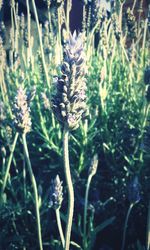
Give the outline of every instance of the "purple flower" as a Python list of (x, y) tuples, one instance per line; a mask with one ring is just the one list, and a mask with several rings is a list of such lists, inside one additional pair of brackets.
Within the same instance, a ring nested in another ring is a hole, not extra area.
[(51, 101), (52, 105), (52, 109), (56, 117), (60, 123), (67, 127), (71, 130), (76, 129), (79, 125), (80, 120), (84, 117), (84, 113), (85, 113), (87, 109), (86, 104), (86, 86), (85, 75), (86, 71), (85, 58), (83, 43), (84, 37), (82, 33), (77, 34), (76, 31), (72, 35), (70, 34), (65, 46), (64, 51), (64, 61), (62, 64), (61, 69), (62, 75), (55, 79), (55, 91)]

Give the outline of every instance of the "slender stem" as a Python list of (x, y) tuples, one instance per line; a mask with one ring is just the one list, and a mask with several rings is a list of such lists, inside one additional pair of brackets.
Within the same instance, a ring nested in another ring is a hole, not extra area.
[(27, 192), (26, 187), (26, 174), (25, 161), (25, 154), (24, 152), (23, 166), (23, 184), (24, 198), (24, 203), (26, 200), (26, 192), (27, 194), (26, 190)]
[(29, 0), (26, 0), (27, 12), (27, 23), (28, 37), (28, 41), (27, 56), (27, 64), (29, 68), (30, 59), (31, 55), (31, 37), (30, 32), (31, 34), (30, 30), (31, 31), (30, 13)]
[(83, 13), (82, 26), (82, 32), (85, 32), (86, 30), (86, 8), (84, 3), (83, 8)]
[(69, 132), (67, 128), (64, 128), (63, 133), (63, 150), (64, 164), (64, 168), (66, 179), (68, 190), (68, 205), (67, 222), (65, 236), (65, 250), (69, 250), (70, 242), (71, 232), (73, 216), (74, 208), (74, 193), (72, 181), (70, 170), (69, 161), (68, 143), (68, 140)]
[(83, 232), (83, 248), (86, 249), (87, 245), (86, 229), (87, 219), (87, 212), (88, 204), (88, 200), (90, 185), (92, 179), (92, 175), (89, 175), (88, 178), (86, 188), (85, 198), (84, 213)]
[(123, 10), (124, 3), (125, 2), (121, 3), (120, 7), (119, 20), (119, 28), (121, 32), (122, 30), (122, 24)]
[(142, 57), (143, 61), (142, 61), (145, 66), (145, 47), (147, 34), (148, 28), (147, 30), (148, 23), (148, 19), (145, 20), (144, 29), (143, 39), (142, 46)]
[(69, 35), (69, 31), (70, 19), (70, 1), (72, 0), (67, 0), (67, 2), (66, 6), (67, 4), (66, 9), (66, 23), (67, 35)]
[(12, 46), (11, 45), (13, 52), (15, 47), (14, 44), (14, 35), (15, 29), (14, 24), (13, 11), (12, 6), (11, 8), (11, 23), (12, 31), (10, 32), (12, 32), (11, 36), (11, 40)]
[(39, 39), (40, 46), (41, 52), (42, 61), (44, 70), (47, 83), (48, 87), (50, 87), (49, 80), (48, 72), (47, 69), (45, 60), (43, 47), (42, 38), (41, 30), (40, 28), (38, 16), (36, 8), (35, 2), (36, 1), (32, 0), (32, 2), (34, 13), (37, 26)]
[(134, 11), (136, 3), (137, 0), (134, 0), (132, 8), (132, 13)]
[(60, 51), (59, 56), (59, 63), (62, 59), (63, 53), (62, 52), (61, 39), (62, 41), (61, 36), (61, 25), (62, 27), (61, 18), (61, 13), (59, 7), (57, 11), (58, 13), (58, 39), (57, 37), (59, 46), (59, 53)]
[(0, 194), (0, 198), (2, 198), (2, 195), (6, 187), (7, 182), (9, 173), (12, 160), (13, 156), (17, 141), (18, 137), (19, 134), (17, 132), (16, 134), (11, 148), (11, 152), (9, 157), (6, 169), (4, 178)]
[(65, 243), (64, 234), (63, 233), (61, 221), (60, 217), (60, 213), (59, 209), (60, 208), (56, 209), (56, 218), (59, 232), (62, 244), (62, 245), (64, 249)]
[(125, 244), (126, 234), (128, 223), (129, 217), (132, 209), (134, 205), (134, 203), (131, 203), (128, 210), (125, 221), (123, 233), (123, 237), (121, 250), (124, 250)]
[(40, 214), (39, 210), (38, 195), (37, 186), (33, 171), (32, 170), (31, 162), (30, 161), (28, 149), (26, 139), (26, 135), (24, 134), (22, 135), (24, 151), (26, 160), (29, 173), (33, 189), (34, 195), (35, 206), (36, 214), (37, 229), (38, 233), (39, 247), (40, 250), (43, 250), (42, 243), (41, 227), (40, 220)]
[(48, 16), (49, 26), (49, 31), (52, 32), (52, 28), (51, 15), (50, 8), (49, 4), (47, 8), (48, 12)]

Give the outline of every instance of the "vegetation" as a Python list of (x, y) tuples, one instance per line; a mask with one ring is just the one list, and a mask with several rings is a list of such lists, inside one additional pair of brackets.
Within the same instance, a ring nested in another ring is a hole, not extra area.
[[(83, 1), (83, 19), (81, 32), (70, 32), (70, 12), (72, 7), (71, 0), (67, 0), (66, 4), (62, 1), (45, 1), (47, 8), (47, 20), (44, 24), (40, 24), (35, 1), (26, 0), (26, 17), (18, 11), (18, 3), (13, 0), (10, 2), (11, 16), (11, 27), (8, 38), (4, 22), (0, 23), (0, 151), (0, 250), (19, 249), (27, 250), (38, 249), (67, 250), (72, 249), (95, 250), (114, 249), (127, 249), (148, 250), (150, 246), (150, 187), (149, 183), (150, 177), (149, 165), (150, 161), (150, 139), (149, 126), (150, 80), (149, 35), (150, 19), (142, 20), (140, 11), (137, 22), (134, 15), (135, 0), (132, 7), (125, 11), (124, 7), (125, 1), (119, 1), (113, 7), (109, 17), (105, 10), (99, 8), (99, 1)], [(32, 29), (31, 7), (34, 14), (36, 25), (35, 35)], [(4, 1), (0, 1), (1, 8)]]

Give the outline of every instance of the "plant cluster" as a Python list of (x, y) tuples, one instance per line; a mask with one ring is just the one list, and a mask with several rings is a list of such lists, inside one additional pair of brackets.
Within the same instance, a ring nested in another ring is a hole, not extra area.
[[(20, 1), (10, 1), (11, 25), (8, 33), (4, 20), (0, 22), (0, 161), (0, 250), (24, 249), (57, 250), (82, 249), (80, 250), (127, 249), (148, 250), (150, 246), (150, 188), (149, 184), (150, 176), (149, 166), (150, 162), (150, 134), (149, 130), (150, 84), (149, 30), (150, 24), (148, 19), (142, 21), (140, 11), (138, 21), (135, 16), (135, 0), (132, 7), (125, 10), (125, 1), (118, 1), (109, 5), (111, 12), (101, 7), (100, 1), (82, 1), (82, 26), (80, 32), (70, 30), (70, 13), (74, 7), (72, 0), (62, 1), (44, 1), (46, 8), (46, 22), (41, 24), (39, 20), (40, 14), (34, 1), (26, 0), (26, 14), (19, 11)], [(4, 6), (4, 1), (0, 1), (0, 12)]]

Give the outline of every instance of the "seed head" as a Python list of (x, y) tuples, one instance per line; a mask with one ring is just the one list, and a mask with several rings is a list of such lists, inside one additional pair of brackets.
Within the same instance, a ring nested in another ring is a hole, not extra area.
[(120, 31), (118, 23), (118, 15), (117, 17), (116, 13), (114, 13), (111, 18), (112, 20), (113, 29), (115, 37), (117, 41), (120, 41), (121, 32)]
[(83, 48), (83, 34), (81, 33), (77, 36), (75, 31), (72, 36), (71, 33), (66, 43), (64, 50), (64, 61), (61, 67), (61, 76), (56, 78), (55, 81), (56, 88), (56, 92), (53, 96), (51, 101), (52, 103), (52, 108), (55, 115), (59, 122), (71, 130), (75, 129), (79, 126), (79, 122), (83, 117), (86, 110), (86, 88), (85, 77), (86, 71), (85, 60), (85, 56)]
[(14, 116), (14, 124), (19, 133), (27, 133), (31, 130), (31, 126), (30, 109), (27, 100), (27, 96), (25, 90), (21, 87), (19, 87), (17, 91), (17, 94), (15, 98), (13, 110)]
[(135, 17), (132, 10), (129, 8), (128, 7), (126, 14), (126, 20), (128, 29), (128, 33), (132, 39), (135, 39), (136, 37), (137, 29), (136, 24)]
[(50, 207), (54, 208), (55, 210), (60, 208), (62, 203), (63, 197), (63, 193), (62, 180), (61, 182), (58, 174), (54, 180), (52, 180), (52, 181), (50, 189)]

